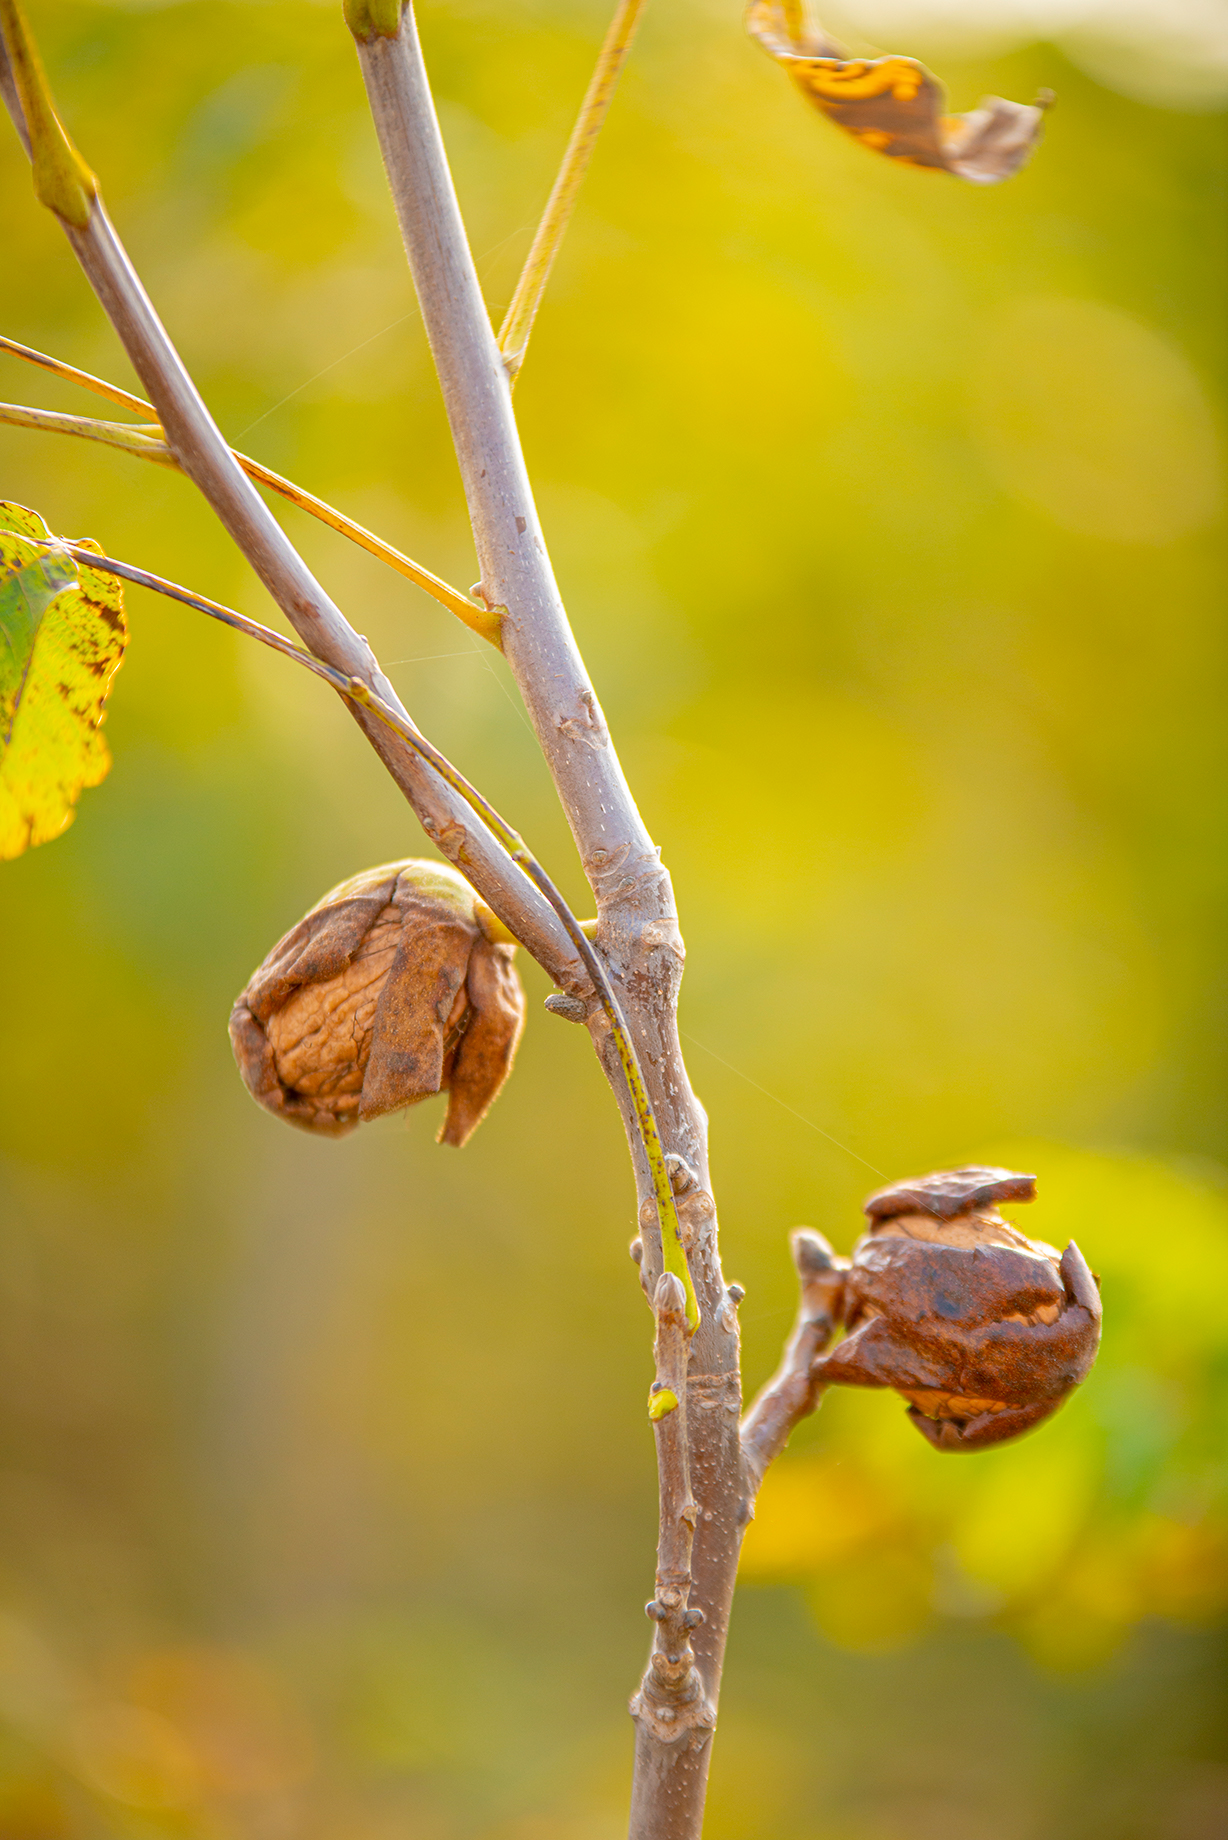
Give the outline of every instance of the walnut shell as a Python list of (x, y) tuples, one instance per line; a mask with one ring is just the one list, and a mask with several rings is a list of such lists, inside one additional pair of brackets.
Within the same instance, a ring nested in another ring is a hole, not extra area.
[(450, 1100), (438, 1141), (460, 1146), (473, 1133), (511, 1069), (526, 1007), (507, 936), (456, 870), (435, 862), (409, 858), (369, 870), (332, 889), (271, 951), (234, 1004), (229, 1033), (242, 1077), (259, 1104), (301, 1128), (330, 1137), (344, 1135), (363, 1121), (412, 1105), (446, 1088)]
[(845, 1283), (842, 1311), (847, 1337), (811, 1369), (820, 1382), (894, 1388), (909, 1402), (908, 1415), (919, 1431), (940, 1450), (968, 1450), (998, 1443), (1024, 1432), (1051, 1415), (1091, 1369), (1100, 1339), (1101, 1310), (1097, 1283), (1073, 1241), (1062, 1252), (1022, 1234), (997, 1213), (996, 1201), (1032, 1199), (1036, 1178), (1000, 1169), (966, 1168), (893, 1185), (871, 1196), (865, 1206), (872, 1225), (855, 1248)]

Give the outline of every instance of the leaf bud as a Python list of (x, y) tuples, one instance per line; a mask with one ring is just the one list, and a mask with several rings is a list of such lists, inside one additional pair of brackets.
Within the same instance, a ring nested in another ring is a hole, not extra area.
[(234, 1005), (229, 1025), (232, 1044), (243, 1080), (261, 1106), (301, 1128), (329, 1137), (347, 1134), (361, 1122), (402, 1109), (445, 1089), (450, 1098), (438, 1141), (459, 1146), (468, 1139), (496, 1096), (510, 1070), (524, 1020), (525, 1002), (508, 935), (456, 870), (437, 862), (409, 858), (365, 871), (331, 890), (269, 953)]

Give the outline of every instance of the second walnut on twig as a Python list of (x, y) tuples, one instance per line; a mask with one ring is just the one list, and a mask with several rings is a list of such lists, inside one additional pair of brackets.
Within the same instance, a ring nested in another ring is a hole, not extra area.
[(1054, 1247), (1025, 1236), (1001, 1217), (997, 1203), (1034, 1199), (1035, 1177), (998, 1168), (966, 1167), (892, 1185), (868, 1197), (869, 1230), (856, 1245), (844, 1282), (841, 1311), (848, 1335), (833, 1351), (814, 1360), (810, 1376), (821, 1383), (893, 1388), (909, 1402), (908, 1417), (939, 1451), (974, 1450), (1017, 1436), (1048, 1418), (1090, 1371), (1099, 1343), (1102, 1310), (1096, 1281), (1073, 1240), (1060, 1256)]
[(438, 1141), (460, 1147), (481, 1121), (509, 1073), (524, 1020), (525, 998), (513, 963), (514, 941), (459, 874), (444, 863), (409, 858), (368, 870), (331, 890), (271, 951), (235, 1003), (230, 1022), (231, 1040), (243, 1079), (260, 1105), (301, 1128), (323, 1135), (344, 1135), (361, 1123), (448, 1089), (450, 1101)]

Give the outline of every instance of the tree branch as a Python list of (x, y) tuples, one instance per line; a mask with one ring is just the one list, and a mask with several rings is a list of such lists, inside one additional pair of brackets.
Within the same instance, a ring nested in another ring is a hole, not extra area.
[[(645, 1289), (652, 1298), (660, 1273), (658, 1232), (667, 1238), (674, 1208), (701, 1312), (692, 1344), (688, 1423), (691, 1477), (699, 1511), (692, 1557), (692, 1603), (705, 1613), (692, 1642), (708, 1704), (716, 1706), (741, 1533), (750, 1510), (737, 1427), (740, 1398), (736, 1315), (721, 1273), (707, 1160), (706, 1119), (691, 1090), (677, 1035), (675, 1010), (683, 957), (670, 883), (631, 796), (564, 613), (538, 521), (512, 411), (510, 382), (487, 317), (443, 149), (412, 13), (392, 0), (350, 0), (347, 9), (462, 473), (482, 574), (481, 598), (503, 609), (504, 645), (598, 902), (598, 943), (627, 1016), (666, 1151), (673, 1157), (673, 1192), (665, 1195), (641, 1145), (604, 1017), (590, 1009), (589, 1032), (622, 1111), (637, 1182)], [(674, 1779), (670, 1840), (695, 1840), (700, 1833), (710, 1745), (694, 1753), (694, 1767)]]
[(374, 30), (356, 45), (395, 205), (447, 411), (466, 494), (482, 576), (481, 595), (490, 606), (504, 606), (504, 646), (598, 897), (616, 858), (622, 875), (647, 866), (660, 877), (655, 851), (628, 788), (565, 614), (543, 540), (512, 410), (510, 387), (484, 305), (440, 136), (412, 13), (406, 7), (393, 37)]
[[(58, 538), (47, 547), (64, 551), (80, 566), (108, 572), (195, 609), (274, 650), (320, 677), (350, 702), (372, 713), (425, 760), (483, 821), (512, 861), (538, 888), (558, 916), (592, 980), (612, 1031), (618, 1038), (626, 1078), (634, 1100), (647, 1109), (646, 1094), (627, 1027), (603, 964), (590, 941), (588, 928), (574, 914), (549, 876), (527, 847), (522, 837), (399, 708), (395, 710), (358, 678), (347, 677), (262, 624), (139, 567)], [(694, 1298), (686, 1273), (671, 1278), (683, 1299), (684, 1321), (693, 1314)]]
[[(7, 79), (1, 86), (25, 145), (32, 148), (38, 194), (59, 216), (73, 249), (150, 397), (173, 457), (204, 495), (308, 649), (348, 678), (357, 679), (402, 716), (407, 715), (370, 649), (312, 576), (231, 453), (170, 341), (105, 212), (91, 174), (92, 191), (78, 177), (85, 169), (55, 116), (16, 0), (0, 0)], [(502, 851), (487, 829), (406, 742), (370, 712), (359, 708), (354, 715), (433, 842), (465, 874), (490, 907), (562, 987), (583, 995), (591, 986), (564, 930), (542, 896), (508, 871)], [(52, 153), (44, 158), (39, 135), (49, 137)]]
[(757, 1494), (768, 1465), (780, 1454), (797, 1424), (816, 1409), (824, 1390), (811, 1376), (813, 1360), (825, 1350), (840, 1320), (847, 1260), (836, 1259), (828, 1242), (814, 1231), (802, 1227), (791, 1234), (791, 1248), (801, 1287), (798, 1316), (778, 1370), (757, 1396), (742, 1422), (741, 1437), (751, 1494)]
[[(649, 943), (680, 950), (668, 881), (627, 785), (564, 611), (543, 540), (512, 411), (510, 385), (487, 315), (445, 155), (411, 9), (376, 20), (374, 7), (349, 13), (383, 157), (457, 452), (482, 574), (480, 597), (501, 611), (503, 644), (597, 898), (601, 945), (607, 949), (611, 878), (621, 896), (638, 882), (652, 882), (651, 916), (661, 924), (663, 895), (669, 923)], [(668, 1262), (681, 1235), (663, 1157), (646, 1142), (642, 1167), (659, 1226)], [(623, 1112), (630, 1137), (640, 1139), (642, 1121)]]
[[(31, 111), (31, 60), (18, 71), (18, 128), (33, 122), (39, 195), (59, 213), (80, 260), (146, 387), (174, 458), (199, 486), (311, 651), (345, 679), (358, 719), (431, 834), (503, 920), (564, 987), (586, 997), (589, 1032), (622, 1110), (636, 1175), (645, 1285), (652, 1296), (676, 1241), (697, 1295), (699, 1322), (691, 1343), (685, 1412), (668, 1438), (684, 1437), (696, 1512), (690, 1560), (690, 1609), (704, 1612), (690, 1637), (704, 1705), (715, 1713), (739, 1541), (751, 1506), (737, 1429), (739, 1396), (737, 1315), (721, 1274), (707, 1164), (706, 1119), (691, 1091), (677, 1038), (675, 1011), (683, 954), (668, 877), (635, 806), (563, 611), (539, 527), (511, 409), (510, 382), (485, 311), (448, 172), (411, 15), (392, 0), (346, 0), (461, 467), (481, 570), (481, 600), (501, 615), (504, 644), (597, 899), (599, 952), (628, 1023), (661, 1135), (644, 1134), (609, 1015), (592, 998), (581, 960), (552, 911), (522, 881), (514, 887), (494, 836), (379, 713), (383, 703), (399, 724), (409, 721), (367, 647), (316, 583), (230, 453), (179, 361), (45, 95)], [(698, 1840), (711, 1744), (689, 1746), (687, 1767), (666, 1767), (661, 1742), (644, 1716), (637, 1745), (637, 1840)], [(0, 0), (7, 42), (21, 25), (16, 0)], [(41, 141), (58, 136), (49, 165)], [(681, 1275), (668, 1308), (677, 1319)]]

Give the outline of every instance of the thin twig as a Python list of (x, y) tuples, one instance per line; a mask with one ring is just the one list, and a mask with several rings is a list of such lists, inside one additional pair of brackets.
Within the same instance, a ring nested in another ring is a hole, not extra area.
[(15, 404), (0, 403), (0, 423), (45, 432), (63, 433), (94, 441), (159, 463), (177, 471), (181, 470), (163, 439), (161, 427), (155, 422), (139, 425), (110, 422)]
[(813, 1230), (801, 1228), (791, 1234), (791, 1248), (800, 1283), (800, 1302), (796, 1322), (777, 1371), (761, 1390), (742, 1421), (741, 1440), (752, 1498), (759, 1488), (768, 1465), (783, 1450), (795, 1426), (817, 1408), (823, 1390), (811, 1375), (813, 1360), (826, 1349), (840, 1320), (847, 1261), (837, 1259), (827, 1241)]
[(478, 636), (500, 650), (500, 610), (477, 603), (358, 523), (303, 488), (242, 453), (232, 450), (247, 476), (292, 503), (392, 568), (437, 600)]
[(514, 379), (522, 365), (533, 326), (556, 257), (564, 237), (597, 139), (608, 111), (643, 9), (644, 0), (621, 0), (605, 37), (549, 199), (498, 334), (498, 344), (510, 376)]
[(143, 399), (108, 381), (3, 335), (0, 335), (0, 349), (27, 362), (44, 369), (63, 380), (73, 383), (103, 397), (118, 406), (149, 419), (154, 418), (152, 406)]
[[(500, 611), (479, 604), (324, 501), (255, 460), (231, 448), (231, 452), (248, 477), (288, 500), (383, 562), (431, 595), (478, 635), (499, 648)], [(164, 442), (153, 405), (107, 381), (1, 335), (0, 349), (45, 369), (64, 380), (74, 382), (146, 418), (140, 433), (148, 438), (140, 442), (124, 439), (125, 425), (67, 416), (10, 405), (0, 405), (0, 422), (73, 434), (100, 441), (183, 470)]]

